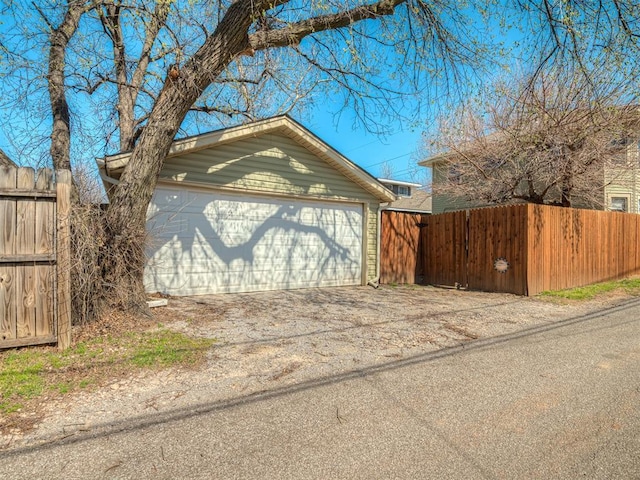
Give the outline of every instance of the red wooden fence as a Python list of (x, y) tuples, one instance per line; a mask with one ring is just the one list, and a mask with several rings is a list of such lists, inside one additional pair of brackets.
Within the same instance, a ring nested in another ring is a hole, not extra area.
[(425, 215), (383, 210), (381, 220), (381, 271), (380, 282), (388, 284), (395, 283), (420, 283), (422, 279), (422, 264), (417, 260), (423, 256), (419, 245), (420, 227)]
[(507, 292), (525, 295), (534, 295), (546, 290), (556, 290), (640, 274), (640, 215), (524, 204), (453, 212), (437, 215), (416, 217), (398, 212), (383, 212), (381, 252), (381, 283), (412, 283), (420, 280), (429, 284), (455, 286), (477, 290)]

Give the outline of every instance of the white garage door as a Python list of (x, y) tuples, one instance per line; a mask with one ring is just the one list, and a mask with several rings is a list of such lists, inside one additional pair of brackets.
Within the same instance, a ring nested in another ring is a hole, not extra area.
[(361, 284), (362, 265), (363, 222), (362, 205), (249, 196), (162, 187), (157, 189), (149, 209), (148, 225), (150, 234), (149, 260), (145, 272), (145, 284), (147, 291), (178, 295), (189, 295)]

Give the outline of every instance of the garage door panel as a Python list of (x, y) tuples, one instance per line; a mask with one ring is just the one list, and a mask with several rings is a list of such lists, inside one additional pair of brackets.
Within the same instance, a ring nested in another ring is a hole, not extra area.
[(283, 241), (276, 244), (264, 242), (260, 242), (249, 252), (245, 251), (246, 259), (238, 257), (238, 253), (229, 253), (225, 255), (221, 255), (222, 250), (232, 248), (227, 245), (222, 246), (220, 241), (205, 242), (201, 240), (194, 242), (190, 251), (184, 251), (182, 242), (178, 241), (164, 244), (157, 252), (152, 262), (158, 268), (166, 268), (169, 272), (176, 268), (176, 263), (193, 263), (192, 268), (197, 270), (198, 266), (204, 269), (208, 268), (207, 261), (221, 268), (227, 259), (230, 266), (237, 261), (253, 260), (254, 266), (277, 266), (282, 264), (282, 260), (294, 261), (312, 266), (318, 265), (318, 260), (329, 261), (338, 260), (342, 263), (349, 263), (359, 267), (360, 259), (351, 255), (360, 247), (355, 243), (347, 243), (330, 247), (319, 245), (313, 238), (293, 241)]
[(149, 227), (154, 237), (149, 250), (149, 260), (145, 274), (145, 283), (148, 290), (181, 295), (360, 284), (362, 268), (362, 206), (357, 204), (337, 204), (305, 201), (194, 192), (175, 192), (171, 189), (164, 188), (157, 191), (149, 211)]

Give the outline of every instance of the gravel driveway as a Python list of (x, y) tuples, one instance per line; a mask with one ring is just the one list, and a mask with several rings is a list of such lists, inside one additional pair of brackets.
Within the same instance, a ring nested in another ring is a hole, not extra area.
[(242, 391), (258, 384), (265, 386), (276, 380), (289, 382), (373, 365), (382, 362), (456, 345), (479, 338), (498, 335), (580, 314), (588, 310), (588, 306), (563, 305), (511, 295), (460, 291), (418, 286), (380, 287), (332, 288), (179, 298), (171, 299), (168, 307), (161, 314), (169, 327), (197, 336), (213, 336), (221, 342), (214, 350), (208, 370), (217, 379), (226, 379), (229, 387)]
[(170, 298), (168, 306), (154, 310), (157, 320), (167, 327), (197, 336), (214, 337), (219, 341), (212, 348), (206, 367), (196, 371), (172, 370), (138, 374), (95, 391), (81, 392), (50, 403), (43, 423), (22, 438), (3, 439), (13, 445), (46, 442), (120, 422), (124, 419), (210, 402), (241, 398), (253, 394), (383, 364), (486, 337), (496, 336), (580, 315), (598, 308), (593, 302), (567, 305), (511, 295), (450, 290), (419, 286), (383, 287), (376, 289), (366, 287), (332, 288), (226, 295)]

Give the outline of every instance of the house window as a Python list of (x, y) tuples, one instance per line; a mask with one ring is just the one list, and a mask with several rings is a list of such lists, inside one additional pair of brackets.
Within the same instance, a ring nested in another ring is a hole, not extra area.
[(401, 196), (404, 196), (409, 197), (410, 195), (410, 190), (408, 186), (398, 186), (397, 190), (397, 194)]
[(627, 212), (628, 210), (628, 202), (626, 197), (611, 197), (610, 210), (612, 211)]

